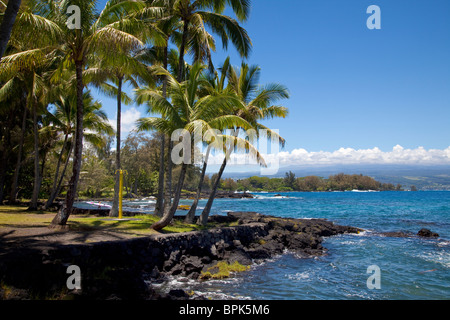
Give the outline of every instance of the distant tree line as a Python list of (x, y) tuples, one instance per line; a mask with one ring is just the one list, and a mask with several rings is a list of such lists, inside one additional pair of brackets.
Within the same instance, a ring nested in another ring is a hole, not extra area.
[(254, 176), (249, 178), (236, 180), (229, 178), (221, 181), (220, 189), (228, 191), (244, 191), (248, 190), (255, 191), (303, 191), (307, 192), (324, 191), (341, 191), (358, 190), (365, 191), (369, 190), (380, 191), (402, 191), (402, 185), (399, 184), (395, 185), (391, 183), (382, 183), (371, 177), (360, 174), (354, 174), (350, 175), (342, 173), (332, 175), (327, 178), (320, 177), (315, 175), (303, 177), (296, 177), (294, 173), (290, 171), (286, 173), (284, 178), (274, 178)]

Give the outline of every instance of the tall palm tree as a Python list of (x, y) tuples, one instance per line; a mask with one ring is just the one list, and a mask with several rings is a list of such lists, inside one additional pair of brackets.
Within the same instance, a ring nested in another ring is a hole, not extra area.
[[(185, 52), (191, 52), (194, 56), (194, 61), (208, 61), (212, 69), (211, 50), (215, 50), (214, 39), (207, 31), (205, 26), (210, 26), (213, 31), (221, 36), (225, 48), (228, 44), (229, 38), (235, 44), (242, 56), (247, 57), (251, 44), (250, 40), (244, 29), (234, 20), (221, 14), (227, 4), (230, 4), (237, 15), (239, 20), (243, 21), (247, 19), (250, 5), (248, 0), (191, 1), (181, 0), (149, 0), (150, 6), (159, 6), (165, 8), (165, 15), (158, 24), (158, 28), (166, 34), (166, 43), (162, 50), (162, 66), (168, 70), (169, 55), (174, 52), (168, 49), (171, 38), (180, 49), (177, 60), (172, 62), (171, 66), (177, 74), (177, 80), (181, 82), (186, 74), (184, 59)], [(170, 161), (167, 166), (166, 187), (166, 192), (164, 197), (164, 165), (165, 135), (161, 135), (161, 152), (157, 201), (155, 207), (155, 214), (161, 216), (163, 211), (170, 209), (172, 189), (171, 180), (172, 165)], [(163, 78), (163, 96), (166, 97), (167, 79)], [(169, 138), (168, 152), (170, 156), (172, 148), (172, 143)], [(212, 9), (213, 12), (203, 11)]]
[[(166, 135), (165, 133), (160, 133), (160, 157), (158, 183), (158, 190), (154, 213), (157, 216), (162, 217), (165, 211), (167, 211), (171, 204), (172, 184), (172, 167), (171, 162), (168, 163), (167, 174), (165, 178), (164, 158)], [(168, 70), (168, 60), (169, 44), (172, 36), (177, 29), (179, 23), (176, 16), (173, 13), (173, 5), (176, 0), (154, 0), (154, 5), (164, 6), (164, 19), (161, 19), (158, 23), (158, 27), (165, 35), (165, 43), (163, 47), (156, 47), (155, 49), (159, 61), (162, 61), (162, 65), (164, 69)], [(168, 79), (164, 74), (162, 77), (162, 96), (167, 99), (167, 85)], [(172, 143), (169, 138), (168, 151), (168, 155), (170, 156), (172, 147)], [(166, 193), (164, 193), (164, 181), (166, 178)]]
[[(220, 94), (224, 93), (226, 89), (225, 84), (226, 76), (230, 65), (229, 62), (229, 56), (225, 61), (223, 65), (219, 70), (221, 73), (220, 78), (217, 72), (209, 72), (204, 74), (204, 81), (202, 86), (199, 90), (203, 91), (202, 95), (215, 94)], [(195, 198), (185, 219), (186, 223), (190, 224), (194, 223), (197, 208), (203, 186), (204, 180), (206, 173), (207, 166), (210, 154), (213, 147), (218, 147), (213, 144), (223, 145), (224, 138), (230, 139), (230, 137), (221, 137), (223, 139), (220, 140), (213, 139), (212, 141), (206, 141), (208, 144), (205, 157), (204, 157), (202, 169), (200, 178)], [(226, 128), (220, 128), (223, 129), (228, 129)]]
[(123, 91), (123, 87), (126, 83), (130, 83), (133, 88), (138, 88), (140, 79), (144, 79), (146, 83), (153, 83), (153, 78), (150, 74), (146, 65), (138, 60), (137, 54), (130, 51), (125, 52), (121, 51), (113, 55), (106, 56), (100, 58), (98, 63), (93, 65), (94, 68), (90, 68), (87, 72), (91, 72), (95, 74), (95, 79), (92, 83), (96, 85), (100, 90), (108, 95), (112, 93), (116, 95), (117, 105), (116, 136), (116, 159), (115, 163), (116, 167), (114, 197), (112, 208), (109, 215), (113, 217), (118, 217), (118, 207), (119, 179), (120, 175), (118, 171), (121, 169), (121, 124), (122, 102), (128, 103), (132, 101)]
[[(96, 85), (108, 93), (112, 90), (116, 92), (117, 104), (116, 147), (116, 171), (113, 203), (110, 216), (114, 217), (118, 217), (119, 171), (121, 168), (121, 162), (120, 158), (121, 150), (121, 114), (123, 95), (123, 85), (130, 83), (134, 88), (138, 88), (138, 82), (142, 81), (148, 84), (153, 83), (154, 79), (150, 75), (145, 64), (148, 50), (133, 51), (133, 47), (121, 47), (114, 55), (108, 54), (97, 57), (94, 63), (97, 79), (101, 81)], [(145, 6), (137, 10), (130, 12), (125, 7), (114, 13), (118, 17), (120, 21), (127, 21), (126, 31), (142, 40), (143, 42), (160, 44), (165, 43), (165, 36), (162, 31), (158, 29), (156, 23), (163, 15), (163, 8), (156, 6), (151, 2), (147, 2)], [(113, 88), (104, 88), (110, 85), (105, 80), (112, 82), (116, 86)]]
[[(109, 0), (100, 14), (96, 12), (97, 1), (93, 0), (50, 0), (47, 15), (59, 24), (64, 36), (60, 47), (65, 56), (65, 65), (75, 65), (77, 97), (77, 107), (76, 120), (75, 141), (72, 176), (69, 182), (69, 187), (64, 204), (51, 223), (51, 227), (64, 226), (70, 216), (75, 198), (81, 167), (82, 156), (84, 115), (83, 108), (83, 90), (86, 84), (83, 80), (83, 71), (90, 55), (100, 52), (116, 51), (122, 48), (138, 47), (143, 45), (142, 41), (135, 36), (121, 29), (129, 25), (125, 19), (121, 19), (117, 12), (124, 10), (132, 11), (143, 9), (144, 1)], [(76, 5), (80, 8), (81, 18), (81, 29), (71, 30), (65, 27), (67, 10), (70, 5)]]
[[(222, 72), (227, 72), (228, 85), (228, 89), (234, 92), (245, 107), (241, 109), (234, 110), (234, 114), (246, 120), (257, 130), (262, 129), (266, 130), (268, 136), (277, 139), (280, 144), (284, 145), (285, 140), (275, 132), (264, 126), (260, 121), (277, 117), (285, 118), (288, 114), (288, 109), (282, 106), (278, 106), (273, 104), (281, 99), (286, 99), (290, 97), (287, 88), (282, 85), (273, 83), (261, 87), (259, 84), (260, 66), (250, 66), (243, 62), (239, 71), (233, 67), (229, 67), (223, 68)], [(227, 150), (222, 164), (220, 168), (209, 197), (204, 209), (198, 222), (200, 224), (206, 224), (208, 219), (217, 190), (222, 176), (234, 147), (232, 144)], [(236, 137), (239, 133), (239, 127), (235, 132)]]
[[(193, 39), (193, 34), (189, 32), (191, 26), (198, 30), (206, 35), (208, 27), (221, 38), (224, 48), (227, 48), (229, 40), (235, 46), (242, 57), (248, 57), (251, 46), (251, 41), (246, 31), (241, 27), (237, 21), (230, 17), (222, 14), (228, 4), (239, 19), (238, 20), (242, 22), (248, 20), (250, 9), (250, 0), (205, 0), (201, 1), (189, 0), (179, 0), (174, 3), (173, 12), (176, 17), (182, 22), (181, 38), (179, 48), (178, 75), (178, 80), (182, 82), (184, 74), (184, 57), (187, 46)], [(212, 66), (208, 37), (203, 37), (203, 45), (211, 67)]]
[[(239, 101), (235, 95), (230, 94), (199, 96), (198, 94), (201, 81), (201, 74), (207, 67), (199, 63), (195, 63), (192, 67), (189, 73), (189, 78), (181, 83), (165, 70), (161, 69), (160, 73), (168, 75), (168, 94), (171, 100), (168, 100), (162, 96), (161, 92), (153, 89), (141, 89), (137, 91), (138, 101), (148, 103), (150, 113), (159, 113), (163, 117), (152, 117), (140, 119), (138, 124), (139, 130), (156, 130), (170, 134), (177, 129), (184, 128), (189, 134), (188, 138), (192, 140), (195, 131), (199, 130), (201, 134), (216, 127), (238, 125), (245, 127), (249, 126), (247, 122), (241, 118), (234, 116), (228, 116), (222, 117), (216, 115), (227, 113), (223, 110), (230, 110), (239, 106)], [(173, 203), (169, 211), (165, 212), (162, 218), (152, 226), (153, 229), (160, 230), (169, 224), (172, 220), (178, 207), (179, 202), (188, 164), (183, 161), (177, 186), (175, 191)], [(182, 152), (191, 152), (191, 150), (185, 150)], [(186, 153), (182, 156), (186, 157)]]

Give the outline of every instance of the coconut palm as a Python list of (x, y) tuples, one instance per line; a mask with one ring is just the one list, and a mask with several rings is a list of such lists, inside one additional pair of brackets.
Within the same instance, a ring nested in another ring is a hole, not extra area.
[[(242, 22), (247, 20), (249, 16), (250, 6), (250, 0), (205, 0), (201, 1), (187, 0), (179, 0), (174, 2), (173, 7), (173, 14), (177, 17), (182, 24), (181, 38), (179, 48), (178, 75), (178, 80), (182, 81), (184, 74), (184, 58), (185, 52), (191, 42), (191, 46), (203, 47), (210, 64), (212, 65), (209, 42), (210, 38), (206, 36), (199, 37), (200, 34), (207, 34), (207, 26), (215, 34), (221, 38), (224, 48), (227, 48), (229, 40), (235, 46), (242, 57), (248, 57), (251, 46), (251, 41), (246, 31), (241, 27), (237, 21), (228, 16), (222, 14), (228, 4), (239, 19), (238, 20)], [(195, 40), (203, 39), (201, 44), (195, 44)], [(191, 27), (198, 31), (194, 33), (189, 32)]]
[[(131, 102), (123, 93), (123, 86), (128, 82), (136, 89), (139, 81), (143, 81), (147, 83), (153, 83), (153, 78), (148, 76), (149, 73), (144, 63), (148, 50), (133, 51), (131, 47), (121, 47), (114, 55), (108, 54), (95, 57), (95, 61), (89, 71), (95, 78), (95, 84), (105, 93), (116, 92), (117, 104), (116, 149), (116, 171), (114, 193), (114, 198), (110, 216), (117, 217), (118, 215), (119, 171), (121, 167), (120, 153), (121, 149), (121, 107), (122, 101)], [(145, 6), (138, 10), (130, 12), (124, 7), (114, 13), (124, 25), (126, 20), (127, 27), (123, 29), (145, 42), (151, 42), (159, 44), (165, 44), (165, 35), (158, 28), (156, 23), (163, 14), (163, 8), (154, 5), (148, 1)]]
[[(205, 95), (212, 94), (222, 94), (226, 89), (225, 84), (226, 76), (228, 71), (229, 65), (229, 58), (227, 58), (223, 65), (220, 69), (221, 73), (220, 77), (216, 72), (209, 72), (204, 74), (204, 85), (200, 88), (201, 94)], [(203, 163), (200, 179), (195, 198), (185, 219), (185, 223), (191, 224), (194, 222), (195, 216), (203, 185), (204, 180), (206, 173), (207, 166), (211, 150), (214, 146), (214, 143), (222, 143), (222, 141), (216, 141), (214, 138), (214, 141), (210, 141), (207, 147), (206, 154)], [(230, 139), (230, 137), (223, 137), (226, 138)]]
[(110, 216), (117, 217), (118, 215), (119, 171), (121, 168), (121, 123), (122, 101), (127, 104), (132, 101), (123, 91), (123, 86), (128, 82), (133, 88), (138, 88), (139, 82), (144, 81), (145, 83), (152, 84), (153, 80), (146, 65), (139, 60), (139, 52), (134, 53), (130, 51), (126, 52), (123, 51), (106, 57), (102, 57), (97, 64), (94, 64), (92, 68), (88, 69), (85, 74), (89, 77), (95, 76), (91, 84), (95, 84), (101, 91), (107, 95), (115, 95), (117, 102), (116, 149), (116, 159), (115, 163), (116, 167), (114, 198)]
[[(83, 72), (88, 61), (89, 56), (99, 52), (118, 51), (122, 48), (136, 48), (143, 45), (142, 41), (135, 36), (125, 31), (129, 24), (126, 18), (122, 19), (119, 13), (125, 10), (129, 12), (142, 9), (145, 5), (143, 1), (110, 0), (99, 15), (96, 11), (97, 1), (93, 0), (51, 0), (47, 9), (47, 15), (59, 25), (64, 34), (63, 40), (60, 44), (61, 50), (64, 54), (66, 67), (71, 65), (75, 67), (77, 98), (76, 127), (72, 175), (64, 204), (51, 223), (52, 227), (65, 225), (71, 213), (76, 193), (80, 173), (82, 157), (84, 113), (83, 108), (83, 90), (86, 84), (83, 80)], [(77, 5), (81, 14), (80, 29), (71, 30), (65, 27), (67, 18), (66, 13), (69, 5)]]
[[(171, 99), (165, 99), (161, 93), (157, 90), (144, 88), (137, 91), (138, 102), (144, 102), (148, 104), (150, 113), (158, 113), (162, 117), (152, 117), (140, 119), (138, 123), (139, 130), (157, 130), (171, 135), (177, 129), (185, 129), (188, 134), (185, 138), (192, 140), (195, 133), (203, 135), (207, 131), (211, 132), (215, 139), (220, 140), (220, 136), (214, 134), (213, 127), (226, 127), (236, 126), (249, 127), (249, 124), (241, 118), (236, 116), (217, 116), (223, 114), (229, 114), (224, 110), (231, 110), (239, 107), (239, 101), (234, 94), (209, 95), (200, 97), (198, 91), (202, 80), (201, 74), (207, 67), (199, 63), (195, 63), (190, 70), (188, 79), (180, 83), (170, 74), (166, 71), (160, 68), (160, 74), (165, 74), (168, 78), (168, 94)], [(160, 230), (169, 224), (172, 220), (178, 206), (188, 164), (183, 160), (181, 167), (178, 183), (174, 195), (173, 203), (169, 211), (165, 212), (162, 218), (152, 226), (153, 229)], [(189, 158), (186, 153), (192, 150), (183, 150), (184, 159)], [(191, 140), (189, 145), (193, 145)]]
[[(247, 56), (250, 48), (250, 40), (244, 29), (242, 29), (236, 21), (226, 16), (220, 15), (227, 3), (231, 5), (240, 20), (243, 21), (248, 18), (249, 2), (240, 0), (234, 1), (209, 1), (163, 0), (149, 1), (150, 6), (159, 6), (165, 9), (164, 17), (158, 24), (158, 28), (166, 34), (166, 43), (164, 47), (160, 48), (162, 65), (167, 71), (169, 65), (168, 60), (177, 51), (168, 49), (169, 44), (172, 39), (180, 49), (176, 59), (172, 59), (171, 66), (177, 76), (178, 81), (182, 81), (186, 73), (186, 67), (184, 61), (185, 52), (191, 52), (194, 56), (194, 62), (207, 60), (212, 69), (211, 50), (215, 50), (214, 38), (206, 31), (205, 25), (210, 26), (213, 31), (221, 36), (225, 48), (230, 38), (237, 47), (242, 56)], [(170, 207), (172, 190), (171, 182), (172, 164), (168, 162), (166, 181), (166, 192), (164, 197), (164, 163), (165, 135), (161, 135), (161, 152), (157, 201), (155, 207), (155, 214), (160, 216)], [(167, 80), (163, 78), (163, 96), (166, 97)], [(170, 156), (173, 143), (169, 140), (168, 152)], [(205, 10), (212, 9), (213, 13)]]
[[(160, 158), (158, 182), (158, 190), (155, 208), (155, 215), (161, 217), (163, 216), (164, 212), (170, 209), (172, 189), (172, 166), (170, 161), (168, 164), (167, 171), (167, 175), (165, 178), (164, 161), (164, 157), (166, 136), (163, 132), (160, 136)], [(156, 59), (161, 62), (164, 69), (168, 70), (168, 66), (169, 44), (172, 36), (178, 28), (179, 22), (173, 12), (173, 4), (176, 0), (161, 0), (163, 1), (156, 0), (153, 5), (160, 5), (164, 7), (164, 19), (161, 19), (158, 24), (158, 28), (166, 35), (166, 41), (164, 47), (155, 47)], [(167, 99), (167, 78), (164, 74), (162, 77), (162, 96)], [(168, 151), (169, 158), (172, 148), (172, 142), (169, 138)], [(166, 193), (164, 193), (164, 180), (166, 177)]]
[[(250, 66), (246, 63), (242, 63), (240, 70), (230, 66), (227, 62), (222, 69), (223, 75), (221, 79), (222, 86), (226, 73), (226, 78), (228, 79), (227, 90), (231, 90), (238, 96), (240, 101), (245, 107), (234, 110), (234, 114), (244, 119), (249, 123), (257, 130), (263, 129), (267, 131), (267, 136), (277, 139), (280, 144), (284, 145), (284, 139), (261, 123), (262, 120), (270, 119), (276, 117), (286, 117), (288, 113), (288, 109), (282, 106), (272, 105), (280, 99), (287, 99), (289, 95), (287, 88), (282, 85), (273, 83), (261, 87), (259, 84), (260, 66)], [(200, 224), (206, 224), (208, 219), (217, 190), (223, 173), (225, 169), (230, 156), (234, 148), (231, 145), (227, 150), (222, 164), (218, 173), (206, 205), (198, 222)], [(235, 132), (236, 137), (239, 133), (239, 127)]]

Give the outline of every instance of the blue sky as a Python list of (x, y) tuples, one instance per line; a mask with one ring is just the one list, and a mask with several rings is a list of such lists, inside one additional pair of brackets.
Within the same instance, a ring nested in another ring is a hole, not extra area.
[[(309, 152), (334, 152), (340, 149), (392, 151), (395, 146), (399, 145), (408, 150), (434, 149), (447, 150), (450, 163), (450, 60), (450, 0), (425, 1), (387, 0), (253, 0), (250, 19), (244, 25), (254, 43), (252, 53), (247, 62), (260, 65), (262, 69), (261, 83), (277, 82), (286, 85), (290, 90), (291, 98), (281, 103), (290, 109), (290, 116), (286, 119), (273, 120), (266, 122), (269, 127), (280, 130), (280, 134), (287, 140), (286, 153), (305, 149)], [(369, 30), (365, 24), (370, 15), (366, 13), (367, 7), (374, 4), (381, 8), (381, 30)], [(240, 65), (241, 59), (230, 45), (228, 52), (220, 50), (213, 55), (215, 65), (219, 66), (228, 54), (234, 65)], [(125, 117), (131, 123), (135, 117), (145, 115), (145, 107), (130, 106), (125, 108)], [(97, 96), (103, 101), (106, 112), (111, 119), (115, 119), (115, 100)], [(126, 131), (132, 124), (124, 124)], [(217, 48), (222, 48), (218, 38)]]

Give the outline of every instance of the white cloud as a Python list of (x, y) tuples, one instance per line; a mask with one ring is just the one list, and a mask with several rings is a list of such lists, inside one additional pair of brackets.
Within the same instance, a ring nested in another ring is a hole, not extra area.
[[(129, 132), (130, 132), (134, 129), (136, 129), (136, 121), (140, 118), (142, 117), (141, 112), (134, 107), (131, 107), (131, 108), (123, 112), (122, 111), (121, 120), (121, 135), (123, 138), (127, 136)], [(117, 127), (117, 118), (115, 119), (109, 119), (110, 123), (113, 127), (115, 131)]]
[(423, 147), (419, 147), (415, 149), (406, 149), (397, 144), (391, 151), (383, 151), (376, 147), (372, 149), (362, 149), (344, 148), (331, 152), (320, 151), (318, 152), (309, 152), (304, 149), (296, 149), (290, 152), (279, 152), (280, 165), (312, 165), (349, 164), (440, 164), (450, 164), (450, 147), (444, 150), (436, 149), (431, 149), (427, 150)]
[[(376, 147), (369, 149), (363, 149), (343, 148), (330, 152), (326, 151), (310, 152), (303, 148), (295, 149), (290, 152), (280, 152), (277, 154), (272, 154), (264, 155), (264, 159), (269, 163), (275, 163), (279, 161), (279, 166), (302, 165), (315, 166), (325, 165), (366, 164), (395, 164), (418, 165), (436, 165), (443, 164), (450, 165), (450, 147), (443, 149), (427, 149), (420, 147), (413, 149), (406, 149), (399, 145), (395, 145), (391, 151), (383, 151)], [(230, 165), (255, 164), (254, 161), (248, 161), (243, 154), (233, 154), (231, 157)], [(210, 164), (220, 164), (223, 160), (223, 154), (217, 154), (210, 158)]]

